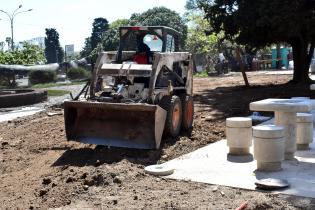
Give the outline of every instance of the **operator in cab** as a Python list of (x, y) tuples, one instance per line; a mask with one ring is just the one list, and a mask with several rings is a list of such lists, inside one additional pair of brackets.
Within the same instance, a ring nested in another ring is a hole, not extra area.
[(144, 43), (144, 37), (147, 35), (144, 33), (140, 33), (142, 34), (137, 35), (137, 51), (135, 56), (134, 57), (134, 62), (136, 62), (138, 64), (149, 64), (150, 62), (150, 58), (152, 55), (152, 53), (150, 49), (147, 44)]

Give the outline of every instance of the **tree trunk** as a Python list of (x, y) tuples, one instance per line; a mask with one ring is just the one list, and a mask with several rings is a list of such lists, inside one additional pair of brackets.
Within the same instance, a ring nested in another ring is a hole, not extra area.
[(245, 86), (248, 87), (250, 86), (248, 80), (245, 70), (245, 67), (243, 61), (241, 57), (241, 53), (242, 51), (240, 47), (236, 47), (236, 57), (240, 65), (240, 69), (242, 73), (243, 78), (245, 83)]
[(302, 42), (303, 41), (299, 41), (292, 44), (293, 55), (294, 67), (293, 82), (298, 83), (309, 83), (312, 81), (309, 77), (309, 66), (310, 68), (309, 56), (308, 43)]

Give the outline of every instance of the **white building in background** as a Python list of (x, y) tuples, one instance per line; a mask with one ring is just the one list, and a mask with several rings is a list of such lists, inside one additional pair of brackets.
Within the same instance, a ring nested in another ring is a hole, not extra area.
[(45, 49), (45, 37), (37, 37), (27, 40), (22, 41), (18, 43), (16, 43), (16, 47), (18, 48), (22, 48), (23, 46), (23, 42), (26, 42), (30, 44), (39, 46), (41, 49)]

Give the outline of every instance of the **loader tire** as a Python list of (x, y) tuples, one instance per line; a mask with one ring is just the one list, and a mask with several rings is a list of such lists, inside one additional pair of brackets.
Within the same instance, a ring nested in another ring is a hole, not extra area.
[(174, 95), (173, 97), (167, 96), (163, 97), (159, 105), (164, 109), (167, 111), (167, 115), (165, 123), (164, 132), (165, 135), (168, 136), (175, 137), (179, 135), (181, 129), (182, 117), (182, 106), (181, 101), (179, 97)]
[(189, 95), (183, 94), (179, 97), (181, 98), (182, 106), (182, 129), (185, 131), (189, 131), (191, 128), (192, 130), (193, 124), (194, 110), (194, 106), (193, 97)]

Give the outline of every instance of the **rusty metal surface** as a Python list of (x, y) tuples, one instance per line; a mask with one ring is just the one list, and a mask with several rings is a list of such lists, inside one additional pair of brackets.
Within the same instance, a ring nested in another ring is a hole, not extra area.
[(138, 104), (119, 104), (90, 102), (72, 102), (65, 102), (65, 122), (67, 139), (77, 141), (84, 143), (121, 147), (145, 149), (154, 149), (159, 148), (166, 117), (166, 111), (158, 106)]

